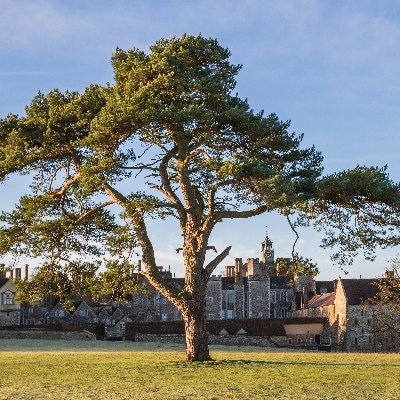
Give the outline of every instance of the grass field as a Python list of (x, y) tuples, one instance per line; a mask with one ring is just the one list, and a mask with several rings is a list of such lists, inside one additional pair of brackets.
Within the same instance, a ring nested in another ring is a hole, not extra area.
[(400, 354), (354, 354), (270, 351), (272, 349), (212, 347), (212, 355), (215, 360), (204, 364), (183, 362), (184, 356), (183, 348), (178, 345), (158, 345), (127, 342), (96, 342), (0, 340), (0, 399), (80, 399), (252, 399), (400, 399)]

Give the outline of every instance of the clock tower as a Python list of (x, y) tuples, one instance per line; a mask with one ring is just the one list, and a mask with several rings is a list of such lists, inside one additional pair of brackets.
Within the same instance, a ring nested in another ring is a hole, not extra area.
[(274, 250), (272, 245), (272, 241), (270, 239), (267, 231), (266, 234), (264, 241), (260, 244), (262, 245), (261, 250), (260, 261), (264, 263), (267, 267), (272, 267), (274, 264)]

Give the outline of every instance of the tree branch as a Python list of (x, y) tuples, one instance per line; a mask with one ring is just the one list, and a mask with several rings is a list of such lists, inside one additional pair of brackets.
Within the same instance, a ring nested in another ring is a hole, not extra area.
[(208, 192), (207, 199), (207, 203), (208, 213), (211, 217), (212, 216), (215, 210), (215, 196), (218, 189), (231, 183), (233, 183), (233, 179), (227, 179), (229, 180), (222, 181), (217, 184), (212, 185)]
[(104, 187), (105, 192), (110, 196), (114, 203), (119, 204), (126, 212), (130, 220), (142, 250), (142, 261), (147, 271), (142, 271), (142, 273), (156, 289), (176, 306), (181, 309), (184, 300), (184, 296), (182, 291), (176, 287), (168, 283), (162, 276), (157, 266), (154, 254), (154, 250), (150, 239), (148, 235), (147, 230), (142, 211), (138, 209), (135, 210), (127, 209), (128, 199), (113, 187), (106, 183)]
[(125, 210), (126, 210), (126, 206), (129, 201), (128, 200), (124, 195), (107, 183), (105, 183), (104, 186), (104, 191), (110, 196), (114, 203), (118, 204), (119, 205)]
[(157, 290), (175, 305), (179, 308), (181, 308), (184, 300), (184, 292), (166, 281), (162, 276), (156, 264), (153, 247), (148, 235), (146, 225), (143, 216), (138, 213), (136, 213), (130, 218), (142, 249), (142, 260), (146, 270), (141, 272)]
[(223, 211), (215, 213), (215, 216), (218, 220), (226, 218), (236, 219), (237, 218), (247, 218), (259, 215), (267, 211), (268, 207), (264, 205), (257, 208), (251, 210), (243, 211)]
[(228, 256), (232, 246), (228, 246), (228, 247), (211, 261), (204, 269), (205, 274), (203, 276), (205, 284), (206, 282), (207, 284), (208, 280), (212, 273), (219, 264)]
[(188, 163), (200, 154), (204, 156), (204, 158), (208, 161), (212, 161), (211, 157), (209, 155), (205, 150), (201, 149), (198, 149), (192, 153), (186, 158), (185, 162)]
[(183, 205), (171, 186), (170, 179), (169, 179), (167, 170), (169, 162), (176, 153), (177, 155), (178, 149), (176, 145), (172, 149), (168, 150), (162, 159), (159, 168), (159, 172), (161, 179), (163, 187), (159, 189), (166, 197), (176, 205), (178, 212), (183, 223), (183, 225), (186, 220), (186, 211)]
[(293, 244), (292, 249), (292, 258), (294, 261), (295, 255), (295, 247), (299, 239), (299, 235), (297, 231), (295, 230), (294, 226), (289, 217), (289, 215), (286, 215), (286, 217), (290, 227), (294, 233), (296, 237), (296, 238)]
[(84, 219), (92, 215), (101, 209), (115, 203), (115, 201), (113, 200), (112, 200), (102, 203), (95, 207), (80, 215), (74, 222), (77, 223), (81, 222)]
[(72, 177), (68, 178), (65, 184), (57, 191), (53, 191), (53, 195), (63, 197), (66, 193), (69, 187), (79, 178), (80, 174), (78, 173)]

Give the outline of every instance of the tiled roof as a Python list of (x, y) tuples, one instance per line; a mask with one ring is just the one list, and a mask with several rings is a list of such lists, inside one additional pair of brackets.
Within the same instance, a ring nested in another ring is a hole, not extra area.
[(345, 294), (349, 305), (360, 305), (374, 297), (379, 291), (377, 284), (381, 280), (377, 279), (342, 279), (341, 281), (344, 288)]
[(290, 289), (292, 288), (290, 278), (289, 278), (285, 276), (271, 276), (270, 279), (270, 283), (271, 289)]
[(185, 278), (179, 278), (173, 277), (175, 278), (167, 278), (166, 281), (173, 284), (175, 286), (180, 289), (182, 289), (184, 287), (185, 283)]
[(221, 278), (222, 282), (222, 290), (234, 290), (235, 277), (223, 277)]
[(283, 323), (286, 324), (309, 324), (320, 323), (324, 323), (328, 320), (327, 319), (323, 317), (295, 317), (291, 318), (286, 318), (282, 319)]
[(324, 293), (334, 292), (336, 288), (336, 281), (316, 281), (316, 290), (317, 294), (324, 294), (320, 291), (324, 291)]
[(10, 279), (6, 278), (0, 278), (0, 288), (5, 285), (8, 281)]
[(326, 306), (334, 304), (335, 296), (335, 292), (329, 292), (331, 293), (327, 293), (320, 295), (318, 294), (312, 297), (308, 302), (307, 307), (315, 308), (317, 307)]

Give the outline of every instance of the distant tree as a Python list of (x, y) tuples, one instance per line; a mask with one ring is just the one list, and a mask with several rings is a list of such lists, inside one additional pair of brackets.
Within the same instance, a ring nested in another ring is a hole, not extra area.
[(385, 273), (384, 278), (380, 279), (377, 285), (379, 290), (376, 296), (372, 299), (372, 303), (375, 307), (374, 318), (374, 323), (375, 337), (377, 342), (386, 347), (389, 345), (395, 348), (400, 346), (400, 260), (398, 257), (392, 261), (391, 269)]
[(109, 296), (111, 301), (126, 302), (137, 292), (146, 293), (146, 285), (140, 285), (140, 279), (137, 274), (133, 274), (132, 265), (127, 262), (120, 262), (111, 260), (106, 263), (105, 270), (98, 273), (90, 289), (92, 297), (99, 299), (99, 298)]
[(26, 302), (31, 304), (35, 304), (42, 301), (47, 297), (51, 297), (60, 301), (66, 305), (71, 304), (70, 301), (85, 296), (89, 296), (94, 294), (93, 288), (97, 281), (97, 272), (99, 265), (94, 263), (74, 261), (74, 262), (59, 264), (53, 264), (45, 263), (36, 268), (31, 275), (31, 279), (27, 280), (15, 279), (14, 284), (17, 289), (17, 300), (21, 302)]
[(9, 267), (7, 267), (4, 263), (0, 263), (0, 277), (6, 277), (7, 272), (10, 270)]
[(296, 274), (300, 274), (309, 276), (314, 277), (319, 273), (316, 262), (315, 264), (310, 259), (296, 255), (292, 258), (277, 258), (275, 262), (274, 271), (276, 275), (288, 277), (293, 282)]
[[(52, 91), (45, 95), (39, 93), (27, 107), (25, 116), (9, 115), (0, 122), (0, 180), (14, 173), (27, 174), (32, 180), (32, 193), (24, 195), (12, 213), (2, 213), (3, 228), (0, 235), (0, 253), (11, 252), (49, 257), (53, 262), (85, 255), (101, 258), (110, 242), (123, 247), (139, 245), (143, 262), (143, 273), (155, 288), (180, 310), (184, 319), (186, 334), (186, 359), (192, 361), (209, 359), (205, 312), (206, 285), (213, 271), (229, 255), (230, 245), (205, 264), (210, 236), (214, 227), (225, 220), (248, 218), (275, 210), (286, 216), (300, 215), (299, 223), (306, 225), (311, 223), (329, 233), (324, 245), (338, 248), (338, 254), (353, 254), (361, 247), (371, 255), (375, 245), (391, 245), (398, 243), (400, 191), (383, 169), (362, 167), (328, 176), (322, 177), (322, 155), (313, 148), (301, 148), (302, 137), (289, 132), (289, 122), (281, 122), (275, 114), (267, 116), (253, 111), (247, 101), (233, 94), (240, 66), (229, 63), (230, 52), (213, 39), (185, 35), (181, 38), (161, 39), (152, 46), (148, 54), (137, 49), (125, 51), (118, 49), (111, 59), (116, 81), (108, 86), (91, 85), (83, 93)], [(147, 230), (149, 218), (163, 219), (171, 217), (177, 220), (182, 233), (182, 255), (185, 268), (185, 286), (181, 288), (164, 279), (157, 266), (154, 247)]]

